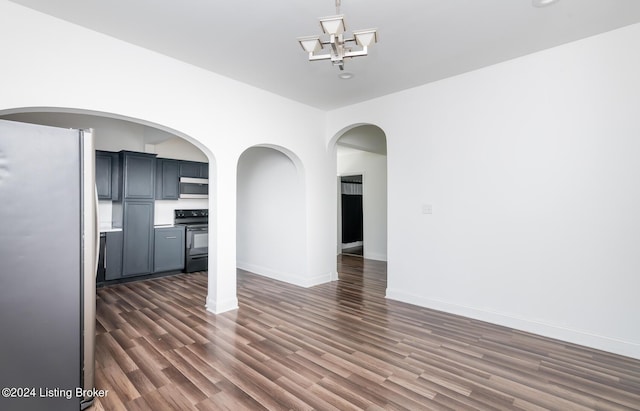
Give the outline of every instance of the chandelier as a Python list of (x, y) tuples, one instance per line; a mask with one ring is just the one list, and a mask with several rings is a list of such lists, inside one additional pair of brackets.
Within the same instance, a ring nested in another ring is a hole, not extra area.
[[(340, 14), (340, 4), (341, 0), (336, 0), (336, 15), (325, 17), (319, 19), (321, 27), (323, 31), (323, 35), (301, 37), (297, 39), (301, 46), (309, 54), (309, 61), (324, 60), (330, 60), (334, 66), (338, 66), (340, 70), (344, 70), (344, 59), (368, 55), (368, 47), (378, 41), (376, 29), (357, 30), (352, 32), (352, 37), (347, 36), (344, 15)], [(325, 51), (325, 46), (329, 46), (327, 51)]]

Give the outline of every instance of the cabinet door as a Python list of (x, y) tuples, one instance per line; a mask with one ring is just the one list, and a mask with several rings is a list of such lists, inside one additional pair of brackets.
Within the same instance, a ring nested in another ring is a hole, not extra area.
[(125, 200), (130, 199), (144, 199), (153, 200), (155, 197), (155, 178), (156, 172), (155, 159), (155, 155), (150, 155), (134, 153), (124, 153), (124, 196)]
[(200, 173), (201, 178), (208, 178), (209, 176), (209, 164), (207, 163), (199, 163)]
[(187, 161), (180, 161), (180, 177), (203, 178), (208, 178), (208, 163), (197, 162)]
[(105, 276), (105, 280), (112, 280), (122, 278), (122, 264), (123, 242), (123, 231), (106, 232), (106, 239), (104, 260)]
[(182, 161), (180, 163), (180, 177), (200, 178), (200, 168), (198, 162)]
[(96, 161), (95, 166), (96, 182), (96, 186), (99, 200), (109, 200), (118, 201), (120, 198), (120, 158), (118, 153), (103, 151), (96, 151)]
[(179, 199), (179, 163), (177, 160), (157, 159), (156, 192), (156, 199), (171, 200), (175, 200)]
[(154, 202), (141, 202), (129, 201), (124, 203), (123, 212), (124, 223), (123, 228), (123, 276), (129, 276), (147, 274), (152, 272), (153, 266), (153, 238)]
[(185, 231), (184, 227), (173, 227), (169, 228), (155, 228), (155, 242), (154, 271), (156, 272), (180, 270), (184, 269), (185, 261)]
[(99, 200), (112, 200), (112, 156), (109, 154), (102, 154), (96, 153), (95, 171), (96, 183), (96, 187)]

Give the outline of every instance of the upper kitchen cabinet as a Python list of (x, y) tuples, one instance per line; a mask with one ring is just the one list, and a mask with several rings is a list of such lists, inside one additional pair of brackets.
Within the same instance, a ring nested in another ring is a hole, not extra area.
[(203, 178), (208, 178), (208, 173), (209, 167), (208, 163), (195, 162), (189, 161), (180, 161), (180, 177)]
[(121, 154), (121, 161), (123, 161), (124, 183), (124, 200), (154, 200), (155, 196), (156, 154), (139, 153), (122, 151)]
[(157, 172), (156, 177), (156, 189), (155, 198), (163, 200), (175, 200), (179, 199), (179, 161), (175, 160), (157, 158), (156, 161), (157, 162), (156, 167)]
[(119, 196), (119, 158), (117, 153), (102, 151), (96, 151), (95, 173), (96, 177), (96, 185), (98, 197), (99, 200), (118, 200)]

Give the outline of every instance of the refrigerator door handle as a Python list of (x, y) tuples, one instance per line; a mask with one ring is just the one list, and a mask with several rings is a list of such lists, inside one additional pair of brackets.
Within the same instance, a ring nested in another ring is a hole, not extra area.
[[(94, 184), (94, 213), (95, 217), (94, 221), (95, 225), (94, 227), (95, 239), (95, 252), (94, 256), (95, 266), (94, 272), (97, 273), (99, 261), (98, 261), (100, 242), (99, 220), (98, 209), (98, 199), (97, 188)], [(105, 260), (105, 267), (106, 265), (106, 258)]]

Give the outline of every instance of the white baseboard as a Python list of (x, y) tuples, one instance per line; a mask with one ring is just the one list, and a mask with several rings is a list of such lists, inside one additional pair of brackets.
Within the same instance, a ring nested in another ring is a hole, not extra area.
[(234, 298), (219, 302), (215, 300), (211, 297), (207, 295), (205, 307), (207, 311), (211, 312), (215, 314), (219, 314), (230, 311), (238, 309), (238, 302), (237, 298)]
[(337, 273), (333, 273), (331, 272), (310, 277), (302, 277), (298, 275), (292, 275), (294, 274), (280, 272), (266, 267), (239, 261), (237, 263), (237, 267), (243, 270), (269, 278), (306, 288), (337, 280)]
[(373, 253), (367, 252), (366, 248), (364, 251), (364, 258), (367, 259), (379, 261), (387, 261), (387, 257), (386, 254), (377, 253)]
[(386, 293), (386, 298), (419, 306), (462, 316), (544, 336), (609, 352), (638, 359), (640, 359), (640, 344), (632, 341), (626, 341), (550, 324), (497, 312), (488, 311), (479, 309), (426, 298), (401, 291), (387, 288)]

